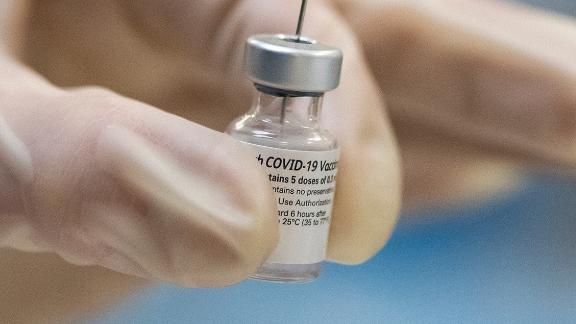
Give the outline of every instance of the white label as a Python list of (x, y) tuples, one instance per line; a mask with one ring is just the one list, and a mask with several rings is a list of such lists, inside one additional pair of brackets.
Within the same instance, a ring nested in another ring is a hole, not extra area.
[(265, 168), (269, 180), (275, 193), (278, 221), (280, 228), (280, 236), (278, 245), (267, 261), (269, 263), (294, 264), (310, 264), (323, 261), (325, 257), (336, 179), (339, 151), (303, 151), (280, 149), (246, 143), (255, 150), (257, 162)]

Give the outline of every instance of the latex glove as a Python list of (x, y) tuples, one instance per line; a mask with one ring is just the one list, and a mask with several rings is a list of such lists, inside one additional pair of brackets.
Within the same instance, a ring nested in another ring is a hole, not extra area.
[[(243, 147), (227, 136), (148, 106), (101, 90), (64, 91), (37, 80), (36, 76), (29, 73), (17, 80), (6, 80), (1, 110), (4, 119), (3, 172), (12, 176), (3, 184), (2, 207), (2, 245), (16, 248), (55, 252), (74, 264), (95, 264), (120, 272), (173, 282), (190, 287), (222, 286), (240, 281), (255, 271), (274, 247), (277, 229), (271, 189), (260, 169)], [(246, 17), (228, 17), (218, 28), (223, 8), (211, 1), (146, 3), (57, 1), (49, 3), (33, 2), (27, 45), (43, 47), (44, 58), (24, 49), (24, 58), (40, 71), (61, 86), (70, 86), (45, 69), (56, 68), (64, 77), (78, 75), (57, 67), (60, 62), (72, 67), (85, 59), (84, 49), (101, 62), (85, 62), (72, 69), (86, 76), (97, 78), (99, 68), (109, 72), (108, 80), (124, 75), (124, 90), (144, 85), (143, 93), (162, 96), (174, 104), (183, 95), (170, 91), (193, 78), (204, 81), (191, 91), (201, 96), (206, 87), (218, 85), (218, 98), (233, 96), (238, 109), (231, 115), (227, 105), (214, 109), (214, 102), (193, 101), (179, 102), (179, 107), (210, 114), (213, 120), (223, 125), (249, 108), (238, 96), (249, 92), (229, 92), (244, 76), (233, 62), (240, 62), (244, 39), (250, 34), (268, 31), (273, 22), (293, 27), (293, 19), (278, 20), (264, 11), (252, 12), (256, 2), (242, 4)], [(382, 101), (371, 79), (354, 37), (346, 25), (328, 5), (319, 3), (316, 9), (325, 18), (309, 26), (325, 33), (327, 41), (343, 48), (347, 54), (342, 91), (327, 99), (327, 124), (336, 131), (343, 151), (329, 249), (330, 259), (345, 263), (360, 263), (378, 251), (390, 235), (399, 207), (399, 169), (393, 138), (383, 116)], [(214, 44), (207, 44), (204, 33), (181, 34), (188, 44), (172, 51), (170, 45), (162, 46), (158, 57), (166, 60), (166, 66), (155, 66), (155, 52), (150, 50), (153, 30), (147, 36), (123, 34), (133, 30), (138, 18), (163, 17), (158, 6), (193, 15), (190, 19), (213, 35)], [(42, 24), (41, 12), (52, 17), (50, 31), (58, 35), (54, 42), (34, 34), (36, 23)], [(230, 39), (227, 34), (244, 24), (252, 24), (245, 34)], [(119, 67), (107, 55), (128, 56), (128, 65)], [(127, 78), (134, 72), (144, 73), (152, 67), (150, 78), (135, 80)], [(278, 10), (276, 6), (259, 4), (258, 10)], [(284, 4), (286, 10), (297, 14), (292, 5)], [(91, 82), (122, 90), (95, 79)], [(158, 106), (163, 106), (161, 101), (143, 99)], [(252, 20), (260, 15), (270, 18), (266, 21)], [(182, 65), (200, 62), (183, 71)], [(114, 45), (118, 41), (133, 48)]]
[[(385, 94), (402, 152), (405, 206), (427, 207), (500, 196), (520, 179), (522, 167), (538, 165), (573, 167), (568, 153), (563, 148), (570, 145), (574, 96), (573, 49), (575, 26), (570, 19), (499, 1), (397, 0), (332, 1), (358, 37), (370, 64), (370, 73), (377, 83), (366, 80), (338, 90), (327, 98), (335, 98), (354, 87), (359, 94), (346, 106), (363, 107), (373, 87)], [(72, 38), (59, 37), (68, 30), (77, 30), (73, 22), (58, 22), (59, 29), (48, 29), (39, 24), (33, 28), (35, 39), (45, 40), (31, 46), (31, 63), (55, 81), (65, 85), (96, 83), (105, 85), (133, 97), (149, 102), (216, 129), (223, 129), (225, 124), (249, 105), (245, 88), (236, 92), (244, 75), (238, 72), (241, 38), (253, 32), (290, 32), (296, 19), (292, 3), (245, 1), (228, 5), (226, 1), (213, 3), (169, 1), (157, 6), (156, 0), (147, 0), (106, 9), (82, 6), (74, 14), (84, 17), (95, 12)], [(347, 38), (329, 16), (325, 1), (312, 1), (304, 32), (334, 44), (345, 44)], [(364, 118), (355, 115), (359, 109), (342, 112), (327, 105), (324, 114), (329, 117)], [(57, 51), (46, 51), (50, 43), (69, 50), (70, 55)], [(347, 128), (360, 122), (334, 127), (333, 131), (348, 134)], [(380, 197), (393, 197), (392, 185)], [(127, 52), (136, 68), (125, 64)], [(195, 102), (206, 103), (201, 109), (193, 109)], [(52, 9), (51, 16), (64, 10)], [(102, 24), (114, 26), (102, 31)], [(374, 110), (366, 115), (379, 115)], [(210, 6), (218, 10), (205, 11)]]
[(35, 79), (33, 75), (2, 66), (2, 75), (11, 75), (11, 79), (0, 82), (2, 100), (0, 124), (0, 189), (0, 245), (23, 250), (55, 252), (70, 262), (77, 264), (96, 264), (120, 272), (173, 282), (188, 286), (217, 286), (235, 283), (253, 273), (274, 247), (277, 234), (277, 223), (270, 215), (274, 214), (273, 198), (264, 175), (251, 161), (251, 155), (226, 135), (202, 127), (138, 102), (122, 98), (104, 90), (62, 91)]
[(405, 174), (405, 197), (407, 205), (429, 208), (431, 204), (442, 205), (459, 200), (499, 196), (501, 192), (494, 189), (507, 187), (511, 179), (518, 179), (518, 167), (535, 166), (569, 171), (572, 175), (576, 164), (576, 155), (573, 148), (576, 129), (576, 63), (573, 58), (576, 53), (576, 23), (571, 19), (516, 4), (493, 0), (353, 1), (338, 1), (340, 9), (361, 39), (373, 73), (386, 96), (394, 126), (398, 133)]
[[(339, 239), (330, 243), (330, 257), (351, 262), (363, 260), (377, 250), (385, 240), (395, 219), (398, 197), (398, 176), (395, 149), (384, 120), (384, 108), (380, 96), (385, 93), (391, 105), (395, 125), (399, 132), (407, 189), (405, 196), (409, 202), (451, 201), (455, 198), (476, 198), (480, 187), (490, 190), (492, 184), (508, 177), (510, 169), (502, 169), (500, 159), (512, 156), (514, 162), (540, 159), (551, 165), (571, 165), (549, 151), (551, 147), (563, 147), (559, 140), (556, 145), (541, 144), (534, 150), (532, 128), (555, 139), (556, 132), (545, 129), (568, 129), (559, 136), (569, 142), (573, 107), (571, 94), (574, 80), (572, 56), (574, 24), (558, 17), (510, 6), (502, 6), (486, 1), (335, 1), (331, 3), (315, 0), (311, 3), (304, 32), (330, 44), (343, 46), (347, 56), (342, 88), (327, 97), (326, 121), (347, 147), (370, 158), (354, 162), (362, 172), (357, 179), (352, 176), (341, 177), (338, 193), (337, 219), (333, 237)], [(243, 38), (257, 32), (291, 32), (296, 20), (295, 4), (287, 1), (103, 1), (36, 1), (32, 7), (21, 52), (25, 61), (60, 86), (99, 84), (220, 130), (249, 105), (249, 84), (238, 85), (246, 78), (239, 68)], [(542, 84), (554, 89), (550, 98), (544, 90), (523, 103), (518, 95), (532, 92), (513, 90), (527, 81), (538, 90)], [(538, 124), (534, 128), (530, 122), (551, 114), (540, 114), (539, 106), (565, 116), (564, 123)], [(541, 100), (551, 105), (534, 105), (528, 112), (522, 109), (525, 104)], [(504, 133), (523, 127), (529, 130), (510, 137)], [(369, 70), (363, 62), (363, 53), (369, 58)], [(501, 112), (511, 112), (506, 118), (495, 117)], [(479, 113), (467, 115), (468, 106)], [(344, 201), (341, 187), (349, 191)], [(348, 224), (342, 219), (363, 220)], [(354, 141), (368, 143), (354, 148)], [(336, 13), (332, 4), (337, 4), (341, 16)], [(528, 27), (537, 25), (538, 33)], [(350, 247), (339, 251), (337, 245)], [(512, 124), (500, 125), (506, 119)], [(358, 40), (365, 52), (359, 51)], [(363, 238), (373, 244), (364, 245)]]

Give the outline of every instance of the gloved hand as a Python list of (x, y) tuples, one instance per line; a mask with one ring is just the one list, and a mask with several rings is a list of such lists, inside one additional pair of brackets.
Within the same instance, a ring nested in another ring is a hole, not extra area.
[[(230, 7), (211, 1), (114, 2), (38, 1), (31, 4), (31, 14), (21, 52), (24, 60), (60, 87), (53, 86), (5, 59), (3, 76), (12, 75), (0, 82), (2, 126), (1, 169), (6, 178), (2, 181), (0, 244), (18, 249), (55, 252), (73, 264), (100, 265), (116, 271), (171, 282), (190, 287), (224, 286), (241, 280), (252, 274), (274, 248), (277, 232), (273, 196), (268, 181), (245, 148), (223, 134), (105, 90), (66, 88), (87, 83), (100, 84), (165, 109), (180, 107), (183, 116), (218, 129), (248, 109), (250, 88), (240, 67), (244, 41), (249, 34), (293, 30), (298, 7), (287, 3), (242, 2)], [(326, 123), (335, 131), (343, 150), (328, 254), (331, 260), (352, 264), (364, 261), (379, 250), (388, 237), (398, 214), (400, 194), (398, 160), (390, 127), (386, 126), (382, 99), (371, 78), (353, 33), (328, 4), (319, 2), (311, 7), (312, 18), (307, 28), (315, 36), (344, 49), (347, 56), (341, 90), (326, 100)], [(278, 19), (277, 12), (292, 12)], [(51, 18), (47, 29), (43, 15)]]
[[(469, 200), (496, 196), (522, 178), (522, 168), (537, 167), (574, 174), (576, 159), (573, 149), (576, 130), (576, 28), (575, 20), (502, 0), (450, 0), (358, 1), (338, 0), (339, 9), (359, 37), (379, 87), (385, 94), (392, 122), (397, 134), (403, 162), (404, 178), (404, 199), (406, 206), (430, 208), (431, 204), (443, 206)], [(553, 3), (571, 5), (571, 1)], [(572, 5), (572, 13), (576, 14), (576, 6)]]
[(0, 245), (23, 250), (55, 252), (70, 262), (77, 264), (96, 264), (120, 272), (169, 281), (188, 286), (216, 286), (234, 283), (249, 276), (271, 251), (277, 237), (277, 222), (274, 218), (273, 198), (267, 181), (261, 171), (251, 163), (251, 156), (229, 137), (141, 103), (123, 98), (107, 91), (95, 89), (63, 91), (37, 79), (35, 75), (3, 65), (1, 72), (11, 78), (0, 82), (2, 105), (0, 123), (0, 214)]
[[(572, 59), (576, 27), (567, 19), (490, 1), (460, 1), (438, 0), (416, 1), (311, 1), (305, 29), (306, 34), (343, 48), (346, 54), (342, 87), (327, 97), (324, 120), (338, 137), (344, 149), (329, 255), (332, 259), (350, 263), (362, 261), (375, 252), (386, 240), (394, 222), (399, 200), (399, 171), (394, 145), (381, 96), (385, 91), (401, 146), (406, 186), (405, 197), (411, 202), (425, 202), (469, 197), (508, 176), (518, 161), (544, 162), (548, 165), (573, 167), (574, 161), (570, 149), (573, 135), (576, 75)], [(61, 87), (98, 84), (216, 129), (221, 129), (248, 106), (249, 87), (240, 68), (241, 50), (245, 36), (261, 32), (291, 32), (296, 20), (295, 4), (284, 1), (249, 1), (229, 2), (168, 0), (89, 2), (88, 1), (34, 1), (20, 52), (26, 62)], [(105, 100), (127, 102), (108, 93)], [(512, 167), (501, 168), (503, 159)], [(137, 128), (132, 133), (147, 135)], [(25, 137), (16, 129), (16, 137)], [(370, 65), (364, 63), (364, 53)]]

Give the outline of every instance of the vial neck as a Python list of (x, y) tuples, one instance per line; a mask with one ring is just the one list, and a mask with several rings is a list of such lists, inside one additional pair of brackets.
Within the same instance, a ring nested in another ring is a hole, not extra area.
[(319, 127), (323, 96), (322, 94), (313, 96), (294, 96), (280, 93), (272, 94), (258, 90), (253, 106), (252, 112), (254, 116), (267, 119), (270, 122), (288, 126), (314, 128)]

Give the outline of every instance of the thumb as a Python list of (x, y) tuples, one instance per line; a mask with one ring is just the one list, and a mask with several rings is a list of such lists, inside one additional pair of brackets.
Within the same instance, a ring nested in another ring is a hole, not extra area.
[(250, 155), (225, 135), (194, 124), (146, 105), (100, 90), (82, 90), (71, 92), (54, 91), (47, 93), (2, 95), (0, 128), (0, 246), (56, 252), (71, 263), (100, 265), (120, 272), (168, 281), (192, 287), (228, 285), (244, 279), (257, 269), (274, 247), (277, 234), (272, 193), (264, 176), (251, 160)]

